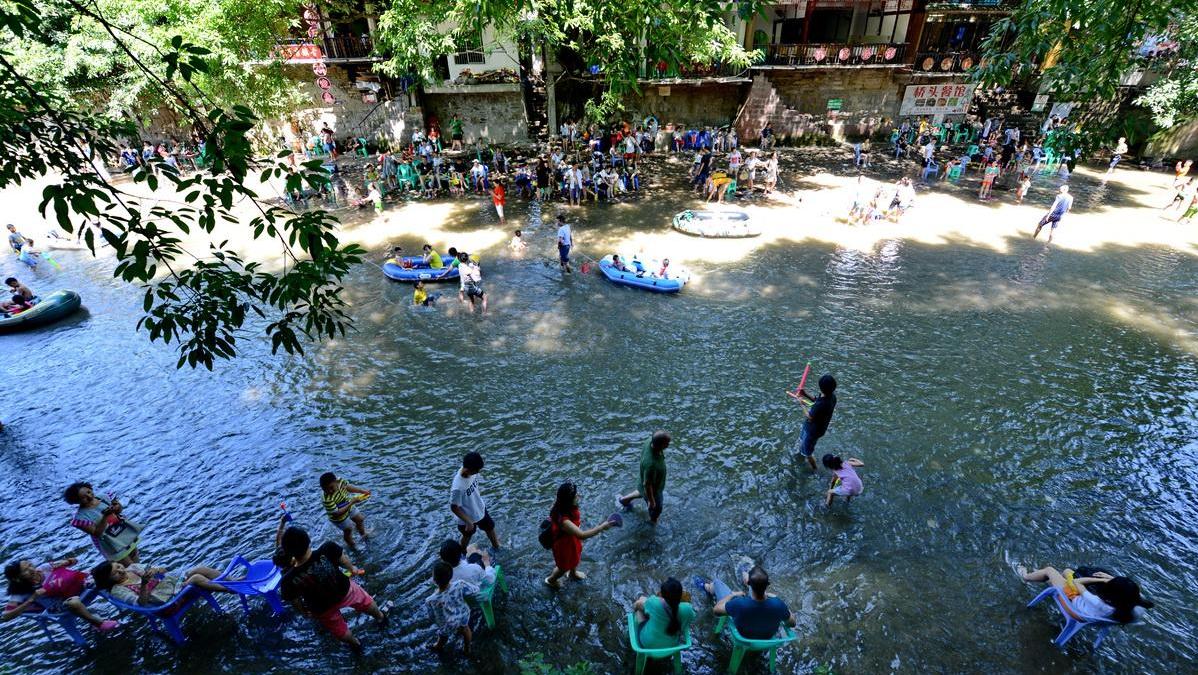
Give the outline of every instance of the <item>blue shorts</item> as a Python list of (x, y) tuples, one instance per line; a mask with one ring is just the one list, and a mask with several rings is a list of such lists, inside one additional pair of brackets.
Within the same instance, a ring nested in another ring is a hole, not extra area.
[(559, 260), (562, 265), (569, 263), (569, 255), (571, 247), (568, 245), (558, 243), (558, 247), (559, 255)]
[(804, 424), (801, 429), (798, 448), (799, 453), (805, 457), (809, 457), (814, 456), (815, 446), (820, 437), (811, 432), (807, 424)]

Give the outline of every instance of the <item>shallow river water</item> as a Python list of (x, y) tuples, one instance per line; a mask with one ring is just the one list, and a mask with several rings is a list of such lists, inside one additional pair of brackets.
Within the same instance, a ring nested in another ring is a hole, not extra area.
[[(1198, 265), (1191, 255), (1150, 247), (1080, 253), (1017, 240), (1008, 251), (892, 240), (864, 253), (815, 243), (771, 245), (739, 261), (691, 265), (699, 280), (676, 298), (610, 286), (594, 274), (563, 279), (550, 257), (552, 232), (532, 227), (530, 254), (518, 260), (496, 247), (482, 259), (492, 307), (487, 319), (469, 316), (455, 301), (430, 313), (410, 308), (410, 287), (386, 282), (375, 266), (361, 265), (347, 281), (359, 330), (298, 357), (272, 357), (258, 344), (212, 373), (174, 370), (175, 354), (134, 331), (141, 293), (108, 279), (106, 262), (62, 252), (67, 268), (45, 284), (79, 289), (88, 311), (48, 330), (0, 338), (4, 433), (0, 437), (0, 525), (3, 560), (80, 554), (87, 566), (98, 561), (58, 495), (70, 480), (88, 480), (128, 501), (127, 514), (144, 524), (142, 561), (174, 568), (268, 554), (281, 500), (313, 531), (333, 538), (320, 513), (317, 476), (330, 469), (375, 493), (363, 510), (376, 536), (353, 558), (367, 570), (366, 589), (400, 607), (387, 633), (353, 622), (367, 650), (356, 658), (301, 619), (277, 624), (257, 605), (247, 620), (199, 609), (184, 624), (192, 643), (177, 650), (136, 622), (82, 650), (51, 645), (25, 621), (0, 629), (1, 672), (328, 672), (513, 673), (518, 660), (537, 651), (557, 666), (587, 660), (598, 674), (632, 672), (623, 616), (639, 593), (653, 592), (664, 577), (731, 571), (742, 555), (761, 561), (772, 574), (774, 591), (800, 613), (798, 644), (779, 652), (781, 672), (806, 672), (824, 663), (843, 673), (1183, 672), (1198, 660), (1198, 597), (1192, 566), (1198, 558), (1198, 340), (1194, 339)], [(447, 490), (462, 453), (473, 448), (487, 458), (481, 487), (507, 546), (501, 558), (512, 591), (497, 600), (498, 626), (477, 631), (473, 655), (437, 657), (423, 648), (433, 629), (421, 606), (437, 544), (453, 532)], [(553, 564), (534, 536), (559, 481), (576, 481), (585, 524), (612, 512), (614, 493), (634, 487), (638, 447), (658, 427), (673, 432), (665, 512), (656, 530), (647, 525), (642, 506), (619, 528), (586, 542), (582, 568), (590, 578), (553, 593), (541, 583)], [(1143, 624), (1114, 631), (1095, 653), (1085, 632), (1063, 654), (1048, 644), (1061, 625), (1054, 610), (1023, 607), (1038, 590), (1018, 580), (1016, 567), (1099, 564), (1136, 577), (1157, 605)], [(800, 414), (783, 390), (794, 387), (806, 361), (839, 379), (839, 408), (819, 449), (860, 457), (866, 493), (849, 506), (822, 507), (827, 474), (812, 476), (792, 459)], [(699, 598), (694, 647), (684, 658), (689, 673), (720, 673), (730, 657), (727, 639), (711, 637), (710, 602)], [(622, 211), (591, 210), (590, 237), (601, 236)], [(765, 672), (751, 656), (747, 672)]]

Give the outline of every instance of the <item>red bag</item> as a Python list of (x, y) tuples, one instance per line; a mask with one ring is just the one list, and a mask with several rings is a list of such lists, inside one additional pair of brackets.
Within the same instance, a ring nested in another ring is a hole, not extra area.
[(77, 596), (83, 591), (88, 577), (87, 573), (63, 567), (59, 567), (52, 570), (42, 583), (42, 587), (47, 597), (58, 599), (65, 599)]

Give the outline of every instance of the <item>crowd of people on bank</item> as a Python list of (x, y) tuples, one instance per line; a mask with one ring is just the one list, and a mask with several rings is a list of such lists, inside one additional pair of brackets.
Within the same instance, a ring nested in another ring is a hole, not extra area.
[[(63, 500), (75, 509), (69, 524), (89, 537), (101, 560), (89, 571), (77, 570), (74, 556), (40, 564), (28, 559), (13, 560), (3, 568), (10, 596), (0, 620), (12, 620), (28, 612), (59, 611), (74, 614), (104, 634), (121, 627), (118, 621), (98, 616), (83, 598), (86, 589), (95, 589), (124, 605), (154, 607), (177, 601), (180, 592), (190, 586), (211, 593), (230, 592), (216, 567), (200, 566), (177, 572), (140, 564), (142, 526), (130, 519), (116, 494), (99, 495), (88, 482), (75, 482), (64, 489)], [(371, 536), (361, 507), (372, 495), (370, 490), (330, 471), (319, 476), (319, 500), (326, 519), (341, 535), (342, 542), (315, 540), (307, 528), (298, 525), (284, 504), (275, 535), (272, 561), (282, 573), (278, 591), (292, 609), (356, 651), (362, 647), (342, 612), (350, 608), (371, 617), (383, 629), (392, 621), (393, 602), (378, 603), (363, 587), (364, 570), (352, 563), (348, 553)], [(456, 527), (456, 536), (444, 538), (429, 566), (430, 594), (424, 602), (436, 632), (428, 647), (439, 651), (457, 637), (468, 654), (473, 638), (470, 601), (498, 580), (496, 559), (506, 549), (490, 504), (483, 494), (480, 477), (487, 466), (480, 452), (465, 452), (449, 483), (447, 513)], [(585, 541), (623, 525), (623, 516), (638, 499), (646, 502), (649, 525), (656, 526), (665, 509), (667, 474), (666, 451), (672, 444), (671, 434), (657, 430), (641, 447), (635, 489), (616, 496), (617, 511), (593, 524), (584, 526), (579, 488), (572, 480), (560, 483), (536, 539), (552, 556), (552, 569), (543, 582), (552, 589), (563, 589), (563, 580), (583, 581), (582, 561)], [(735, 586), (723, 582), (719, 574), (697, 574), (690, 578), (691, 590), (708, 598), (715, 616), (728, 617), (742, 638), (765, 640), (798, 623), (786, 600), (770, 592), (771, 578), (761, 564), (746, 558), (735, 570)], [(1023, 574), (1026, 581), (1056, 586), (1089, 616), (1125, 623), (1135, 620), (1137, 609), (1151, 607), (1134, 581), (1097, 568), (1059, 571), (1047, 567)], [(632, 604), (640, 644), (649, 649), (667, 648), (681, 643), (697, 613), (681, 580), (665, 577), (656, 594), (638, 597)], [(794, 458), (816, 472), (816, 445), (828, 430), (837, 402), (835, 377), (823, 375), (815, 397), (801, 387), (789, 395), (802, 405), (803, 419)], [(825, 501), (829, 507), (838, 495), (847, 503), (865, 491), (858, 471), (863, 461), (825, 453), (820, 464), (832, 474)], [(479, 531), (487, 538), (488, 549), (471, 543)]]

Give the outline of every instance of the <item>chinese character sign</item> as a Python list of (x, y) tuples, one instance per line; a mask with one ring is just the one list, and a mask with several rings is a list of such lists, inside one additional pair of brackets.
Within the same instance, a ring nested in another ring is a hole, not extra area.
[(963, 114), (968, 110), (976, 84), (947, 83), (943, 84), (912, 85), (906, 87), (900, 110), (900, 116), (916, 116), (946, 114)]

